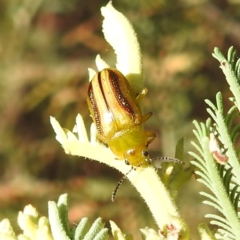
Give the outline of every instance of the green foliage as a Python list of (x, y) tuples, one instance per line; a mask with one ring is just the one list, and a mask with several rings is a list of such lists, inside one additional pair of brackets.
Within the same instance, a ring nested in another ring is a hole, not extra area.
[(23, 212), (20, 211), (18, 215), (18, 224), (22, 231), (22, 233), (18, 235), (17, 236), (15, 232), (13, 229), (9, 220), (7, 219), (3, 219), (0, 223), (0, 239), (3, 240), (38, 240), (42, 239), (47, 240), (53, 240), (48, 219), (45, 217), (40, 217), (36, 209), (30, 205), (29, 205), (24, 208)]
[[(160, 160), (158, 166), (155, 162), (154, 165), (157, 168), (161, 168), (161, 170), (159, 170), (159, 173), (161, 180), (169, 191), (172, 197), (176, 200), (178, 199), (178, 195), (180, 190), (183, 186), (185, 183), (189, 181), (192, 175), (192, 171), (193, 171), (192, 167), (184, 168), (184, 162), (180, 163), (174, 163), (174, 167), (171, 162), (169, 163), (162, 163)], [(182, 137), (177, 143), (176, 147), (175, 156), (178, 159), (184, 159), (184, 140)]]
[(80, 222), (76, 228), (70, 228), (69, 225), (68, 215), (67, 200), (67, 194), (61, 195), (57, 204), (51, 200), (49, 203), (49, 221), (51, 226), (53, 237), (54, 239), (65, 240), (82, 240), (80, 239), (87, 240), (104, 240), (108, 238), (108, 229), (104, 228), (104, 224), (100, 217), (90, 226), (87, 218), (83, 218)]
[[(24, 209), (24, 213), (20, 212), (18, 220), (19, 224), (24, 233), (17, 236), (12, 227), (9, 220), (5, 219), (0, 222), (0, 240), (70, 240), (105, 240), (109, 238), (108, 229), (104, 227), (105, 225), (101, 218), (96, 219), (91, 225), (88, 218), (82, 218), (77, 226), (69, 226), (68, 212), (67, 199), (67, 194), (62, 194), (59, 198), (58, 202), (50, 201), (48, 205), (49, 209), (49, 223), (46, 217), (39, 217), (36, 210), (32, 206), (28, 206)], [(113, 239), (116, 240), (134, 240), (133, 236), (130, 234), (124, 234), (118, 226), (112, 221), (110, 221), (110, 226), (112, 231)], [(142, 239), (147, 240), (162, 240), (159, 235), (154, 229), (146, 228), (141, 230), (142, 234)], [(48, 230), (50, 226), (51, 231)], [(38, 225), (36, 224), (39, 219)]]
[(227, 59), (222, 55), (219, 49), (215, 48), (213, 56), (220, 61), (220, 67), (225, 75), (231, 91), (234, 95), (231, 99), (233, 106), (224, 114), (224, 109), (222, 95), (219, 91), (216, 96), (216, 104), (213, 104), (210, 100), (205, 100), (209, 107), (207, 111), (210, 115), (212, 119), (208, 119), (205, 124), (194, 121), (195, 128), (194, 133), (197, 139), (198, 143), (192, 142), (198, 153), (189, 152), (195, 158), (191, 163), (197, 167), (196, 173), (199, 177), (198, 181), (202, 183), (209, 189), (211, 193), (203, 192), (199, 193), (207, 199), (203, 202), (213, 207), (219, 211), (220, 215), (214, 214), (207, 214), (206, 217), (212, 219), (210, 223), (217, 226), (216, 239), (239, 239), (240, 233), (239, 206), (240, 188), (239, 189), (240, 179), (240, 162), (238, 157), (239, 149), (237, 149), (237, 138), (239, 134), (240, 125), (238, 123), (237, 117), (239, 117), (240, 97), (240, 61), (236, 59), (236, 52), (232, 47), (229, 49)]

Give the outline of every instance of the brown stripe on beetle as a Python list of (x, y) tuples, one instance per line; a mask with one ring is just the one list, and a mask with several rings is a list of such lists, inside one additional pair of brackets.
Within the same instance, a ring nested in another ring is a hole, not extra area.
[(95, 115), (91, 117), (94, 119), (95, 119), (95, 121), (96, 127), (98, 132), (102, 132), (100, 117), (99, 117), (100, 115), (98, 107), (96, 103), (96, 102), (93, 90), (92, 83), (93, 82), (90, 82), (88, 90), (88, 96), (92, 107), (92, 111), (90, 108), (90, 111), (91, 115)]
[[(122, 89), (122, 83), (120, 86), (119, 81), (119, 76), (115, 74), (115, 72), (110, 69), (107, 69), (109, 75), (109, 79), (113, 87), (114, 92), (117, 100), (122, 107), (132, 116), (133, 116), (133, 120), (135, 116), (135, 112), (134, 110), (126, 99), (126, 98), (123, 93), (123, 90), (127, 90), (131, 87), (129, 86), (125, 87), (125, 89)], [(125, 83), (128, 84), (126, 81), (127, 81), (126, 79)]]

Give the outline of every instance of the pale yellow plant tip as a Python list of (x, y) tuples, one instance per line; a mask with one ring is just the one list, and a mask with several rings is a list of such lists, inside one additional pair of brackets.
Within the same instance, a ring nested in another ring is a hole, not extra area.
[(17, 238), (14, 232), (10, 222), (8, 219), (3, 219), (0, 223), (0, 239), (9, 240), (17, 240)]
[(123, 14), (118, 11), (112, 6), (112, 2), (109, 2), (106, 6), (101, 8), (101, 12), (104, 18), (102, 26), (103, 26), (103, 30), (104, 36), (107, 41), (113, 48), (116, 54), (117, 60), (116, 68), (125, 75), (128, 80), (134, 91), (134, 92), (139, 93), (143, 87), (142, 70), (142, 58), (140, 48), (136, 34), (131, 24), (127, 18)]

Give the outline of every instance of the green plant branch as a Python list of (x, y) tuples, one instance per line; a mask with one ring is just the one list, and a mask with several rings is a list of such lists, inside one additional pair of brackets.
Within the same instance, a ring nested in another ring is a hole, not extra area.
[[(239, 71), (239, 60), (238, 60), (235, 65), (235, 60), (236, 52), (233, 47), (231, 47), (228, 52), (228, 56), (227, 60), (218, 48), (214, 48), (214, 53), (212, 54), (214, 58), (216, 58), (220, 63), (220, 67), (225, 75), (226, 77), (226, 79), (230, 87), (230, 89), (234, 96), (236, 103), (237, 108), (240, 109), (240, 88), (239, 81), (240, 81), (238, 77)], [(237, 69), (233, 70), (236, 65)]]
[(240, 223), (238, 209), (240, 194), (239, 188), (240, 182), (240, 178), (239, 174), (240, 170), (240, 163), (238, 157), (238, 153), (235, 149), (234, 143), (235, 143), (239, 134), (240, 124), (235, 124), (237, 115), (239, 117), (240, 89), (239, 85), (240, 81), (240, 61), (236, 59), (236, 52), (233, 48), (229, 48), (227, 60), (216, 47), (214, 50), (213, 56), (218, 59), (220, 63), (220, 67), (225, 75), (234, 97), (232, 101), (235, 105), (230, 108), (228, 112), (224, 114), (223, 100), (221, 92), (216, 94), (216, 106), (208, 100), (205, 101), (208, 105), (207, 111), (213, 120), (213, 125), (209, 119), (206, 124), (194, 122), (195, 128), (194, 133), (197, 139), (198, 143), (192, 142), (198, 153), (189, 153), (196, 158), (191, 163), (197, 167), (196, 174), (201, 178), (197, 180), (205, 185), (206, 185), (212, 193), (201, 192), (200, 194), (206, 197), (206, 199), (203, 203), (207, 204), (217, 209), (224, 216), (219, 216), (215, 214), (207, 214), (206, 217), (212, 219), (210, 223), (216, 225), (219, 227), (215, 235), (217, 239), (240, 239)]
[[(237, 214), (233, 205), (229, 198), (228, 193), (225, 188), (223, 181), (219, 173), (217, 164), (209, 148), (209, 140), (208, 135), (209, 122), (205, 125), (202, 123), (200, 124), (195, 121), (194, 120), (194, 124), (197, 130), (194, 133), (199, 141), (199, 145), (193, 142), (193, 146), (199, 151), (200, 155), (190, 152), (191, 155), (197, 159), (192, 161), (192, 164), (200, 169), (195, 171), (197, 175), (202, 177), (197, 181), (201, 182), (207, 186), (215, 196), (212, 196), (209, 194), (201, 192), (200, 194), (206, 197), (212, 201), (205, 200), (204, 203), (212, 206), (217, 209), (225, 216), (227, 224), (226, 223), (222, 224), (222, 217), (221, 221), (211, 221), (212, 224), (216, 224), (222, 228), (227, 230), (228, 234), (234, 238), (232, 239), (237, 239), (240, 235), (240, 223)], [(214, 219), (220, 220), (216, 215), (206, 215)]]
[(217, 129), (219, 135), (219, 139), (224, 146), (225, 149), (227, 150), (226, 155), (228, 156), (228, 160), (233, 169), (232, 170), (234, 174), (237, 184), (240, 185), (240, 163), (234, 146), (229, 127), (228, 127), (226, 122), (226, 118), (223, 114), (223, 108), (222, 97), (221, 93), (218, 93), (216, 97), (217, 107), (216, 107), (208, 100), (206, 100), (206, 102), (211, 108), (206, 109), (216, 123)]
[(54, 239), (63, 240), (71, 240), (70, 236), (69, 238), (69, 233), (68, 228), (66, 225), (66, 219), (65, 210), (67, 206), (67, 195), (65, 194), (59, 198), (59, 201), (57, 205), (54, 201), (50, 201), (48, 204), (49, 221), (50, 223), (52, 232)]

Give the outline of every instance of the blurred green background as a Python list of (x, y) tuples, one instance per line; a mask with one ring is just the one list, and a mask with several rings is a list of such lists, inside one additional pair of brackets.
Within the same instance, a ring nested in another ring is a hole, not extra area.
[[(69, 215), (71, 222), (76, 223), (82, 217), (88, 217), (92, 220), (101, 215), (105, 221), (112, 219), (126, 232), (133, 233), (137, 240), (140, 236), (137, 229), (147, 227), (157, 228), (144, 202), (128, 181), (124, 182), (119, 191), (115, 203), (110, 202), (111, 194), (121, 176), (117, 171), (96, 162), (66, 155), (56, 140), (49, 122), (49, 116), (55, 116), (62, 125), (72, 130), (77, 113), (81, 113), (89, 130), (91, 121), (86, 102), (86, 96), (88, 84), (88, 67), (95, 68), (95, 56), (99, 54), (114, 66), (115, 58), (112, 49), (104, 39), (101, 29), (102, 18), (99, 7), (106, 5), (108, 1), (96, 0), (55, 0), (51, 1), (37, 0), (0, 0), (0, 174), (0, 219), (7, 217), (16, 225), (17, 213), (27, 204), (32, 203), (42, 215), (47, 215), (47, 200), (56, 200), (61, 193), (68, 193), (70, 210)], [(173, 156), (176, 143), (183, 136), (185, 140), (185, 161), (189, 162), (190, 156), (186, 153), (192, 149), (190, 142), (193, 138), (192, 129), (192, 119), (203, 121), (208, 117), (204, 101), (205, 97), (213, 101), (218, 90), (222, 92), (227, 106), (230, 93), (218, 63), (211, 55), (214, 47), (218, 47), (226, 54), (228, 48), (233, 45), (236, 49), (240, 50), (240, 2), (236, 0), (217, 0), (213, 1), (195, 0), (169, 1), (159, 0), (131, 0), (113, 0), (113, 6), (127, 16), (134, 27), (142, 49), (145, 84), (149, 89), (148, 97), (143, 101), (145, 112), (152, 111), (155, 115), (146, 123), (146, 128), (156, 132), (158, 137), (150, 146), (151, 156)], [(190, 182), (184, 186), (180, 194), (179, 204), (182, 215), (189, 223), (193, 234), (192, 239), (198, 239), (196, 227), (201, 222), (208, 220), (203, 218), (205, 213), (213, 210), (201, 204), (202, 199), (197, 192), (203, 189), (193, 176)]]

